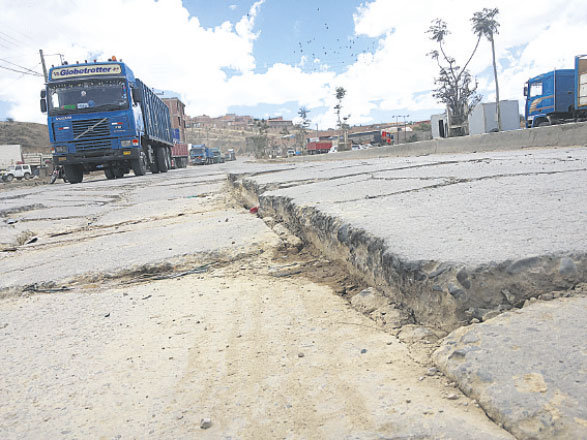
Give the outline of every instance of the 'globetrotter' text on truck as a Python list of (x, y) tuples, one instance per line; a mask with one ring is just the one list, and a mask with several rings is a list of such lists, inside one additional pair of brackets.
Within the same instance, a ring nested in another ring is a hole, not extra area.
[(523, 90), (526, 97), (525, 118), (527, 128), (571, 122), (587, 121), (587, 55), (575, 57), (575, 69), (561, 69), (548, 72), (530, 79)]
[(152, 173), (165, 172), (171, 167), (171, 151), (173, 144), (169, 111), (166, 105), (142, 82), (136, 77), (128, 66), (112, 57), (109, 61), (60, 66), (50, 69), (46, 89), (41, 91), (41, 110), (48, 113), (48, 125), (50, 140), (53, 147), (53, 160), (56, 165), (63, 165), (67, 179), (72, 183), (82, 182), (84, 173), (102, 168), (107, 178), (112, 179), (121, 177), (132, 169), (136, 176), (144, 175), (148, 167)]

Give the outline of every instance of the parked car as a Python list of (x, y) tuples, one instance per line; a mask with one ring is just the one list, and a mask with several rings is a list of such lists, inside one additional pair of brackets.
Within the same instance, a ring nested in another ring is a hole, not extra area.
[(15, 178), (18, 180), (25, 179), (27, 180), (33, 177), (33, 173), (30, 165), (26, 164), (20, 164), (18, 165), (14, 165), (9, 167), (6, 171), (2, 172), (2, 180), (6, 182), (11, 182)]

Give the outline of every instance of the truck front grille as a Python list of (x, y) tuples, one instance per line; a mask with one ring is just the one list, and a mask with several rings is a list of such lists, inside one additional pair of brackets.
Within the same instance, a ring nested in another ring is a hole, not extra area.
[(80, 142), (75, 143), (76, 152), (80, 152), (91, 151), (99, 149), (112, 149), (112, 139), (98, 139), (96, 140), (88, 140)]
[(110, 136), (110, 126), (108, 118), (102, 119), (94, 119), (77, 121), (73, 121), (72, 124), (74, 140), (93, 138), (106, 137)]

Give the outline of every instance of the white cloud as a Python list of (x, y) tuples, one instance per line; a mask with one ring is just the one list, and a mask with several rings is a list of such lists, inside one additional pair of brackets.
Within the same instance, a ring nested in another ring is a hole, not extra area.
[[(356, 62), (339, 74), (318, 59), (301, 59), (297, 65), (269, 64), (264, 73), (255, 73), (254, 44), (262, 31), (255, 27), (255, 20), (265, 0), (258, 1), (235, 23), (227, 21), (216, 27), (206, 28), (182, 6), (181, 0), (78, 0), (74, 2), (48, 0), (38, 3), (0, 0), (0, 29), (15, 39), (11, 43), (1, 40), (2, 58), (39, 71), (38, 47), (42, 47), (47, 54), (64, 53), (70, 62), (97, 57), (102, 60), (114, 54), (126, 61), (136, 74), (150, 86), (180, 93), (190, 114), (223, 114), (231, 106), (252, 106), (263, 103), (277, 105), (293, 101), (312, 109), (311, 118), (322, 127), (334, 126), (335, 116), (332, 110), (322, 111), (335, 105), (334, 89), (341, 85), (348, 90), (343, 112), (351, 115), (351, 123), (372, 123), (372, 112), (416, 111), (442, 107), (429, 95), (438, 67), (425, 55), (436, 46), (424, 34), (432, 19), (438, 17), (445, 19), (451, 31), (448, 50), (462, 61), (475, 44), (469, 20), (474, 11), (488, 6), (485, 1), (469, 0), (403, 2), (400, 6), (388, 0), (375, 0), (359, 5), (354, 16), (355, 34), (376, 38), (375, 52), (361, 54)], [(509, 0), (493, 0), (489, 6), (499, 6), (501, 27), (496, 41), (500, 67), (500, 83), (503, 99), (521, 99), (522, 84), (531, 76), (555, 68), (571, 67), (574, 54), (584, 53), (584, 30), (587, 23), (587, 11), (582, 0), (540, 0), (513, 2)], [(18, 120), (45, 120), (38, 110), (38, 93), (42, 86), (42, 80), (27, 76), (20, 78), (12, 72), (0, 69), (0, 100), (12, 102), (11, 116)], [(483, 41), (470, 67), (473, 73), (479, 75), (492, 65), (489, 43)], [(482, 92), (492, 99), (493, 87), (492, 75), (479, 76)], [(310, 62), (321, 69), (317, 72), (303, 72)], [(228, 78), (224, 68), (233, 69), (237, 74)], [(49, 57), (51, 64), (59, 58)]]
[[(19, 39), (18, 43), (8, 46), (1, 56), (22, 66), (34, 66), (39, 63), (38, 47), (42, 47), (47, 54), (62, 52), (70, 63), (95, 57), (104, 60), (112, 55), (122, 58), (145, 83), (152, 87), (180, 92), (192, 114), (205, 112), (222, 114), (230, 103), (224, 92), (228, 79), (222, 68), (230, 68), (242, 73), (250, 72), (256, 66), (252, 54), (253, 44), (258, 35), (254, 28), (255, 18), (264, 0), (257, 1), (235, 25), (227, 21), (214, 28), (206, 28), (182, 6), (181, 0), (103, 0), (99, 2), (80, 0), (75, 3), (52, 0), (42, 2), (42, 7), (35, 3), (0, 0), (0, 26), (5, 33)], [(20, 78), (12, 72), (1, 70), (0, 75), (0, 100), (12, 103), (11, 116), (18, 120), (44, 121), (38, 109), (38, 94), (42, 86), (42, 79)], [(48, 57), (48, 63), (58, 63), (58, 58)]]
[(239, 7), (235, 4), (233, 4), (229, 6), (229, 9), (234, 11), (235, 10)]
[[(475, 38), (471, 30), (470, 18), (474, 12), (486, 7), (499, 7), (500, 13), (497, 18), (501, 25), (499, 33), (496, 37), (496, 48), (498, 60), (508, 60), (498, 65), (500, 84), (501, 99), (518, 99), (523, 109), (523, 84), (529, 77), (556, 68), (572, 68), (575, 55), (585, 52), (584, 39), (584, 30), (587, 23), (587, 11), (584, 0), (538, 0), (513, 2), (509, 0), (494, 0), (488, 5), (486, 1), (472, 0), (455, 0), (447, 2), (425, 1), (403, 3), (399, 8), (396, 3), (385, 0), (376, 0), (360, 6), (354, 16), (356, 34), (380, 39), (381, 46), (368, 65), (371, 73), (366, 73), (360, 61), (351, 67), (348, 72), (342, 75), (349, 85), (349, 99), (357, 88), (361, 90), (363, 98), (357, 100), (367, 111), (369, 102), (382, 98), (381, 109), (395, 109), (399, 108), (422, 109), (434, 106), (433, 98), (428, 95), (415, 99), (413, 93), (433, 88), (432, 78), (437, 74), (437, 68), (426, 58), (426, 53), (437, 47), (428, 39), (425, 32), (434, 18), (441, 18), (446, 21), (451, 32), (448, 41), (448, 52), (464, 63), (474, 46)], [(469, 68), (473, 74), (478, 76), (491, 65), (490, 44), (483, 40)], [(492, 73), (489, 77), (480, 77), (480, 89), (487, 99), (495, 99)], [(513, 48), (519, 49), (515, 56), (511, 52)], [(359, 81), (367, 75), (370, 81)], [(372, 89), (374, 83), (378, 90)]]

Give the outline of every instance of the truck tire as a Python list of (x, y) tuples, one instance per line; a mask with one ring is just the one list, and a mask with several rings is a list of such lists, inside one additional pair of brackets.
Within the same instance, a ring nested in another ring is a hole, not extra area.
[(14, 179), (14, 176), (12, 174), (8, 174), (3, 177), (3, 179), (4, 181), (9, 183), (10, 182)]
[(31, 174), (27, 172), (24, 175), (25, 180), (30, 180), (31, 178)]
[(79, 165), (64, 165), (64, 169), (65, 175), (67, 179), (71, 184), (75, 184), (83, 182), (83, 166)]
[(156, 158), (157, 166), (160, 172), (165, 174), (168, 170), (167, 147), (162, 147), (157, 149)]
[(104, 169), (104, 173), (107, 179), (110, 180), (114, 179), (115, 178), (115, 174), (114, 173), (113, 168), (109, 167), (105, 168)]
[(125, 173), (124, 169), (122, 167), (118, 166), (117, 166), (113, 168), (113, 171), (116, 178), (119, 179), (123, 177)]
[(131, 160), (131, 166), (135, 176), (142, 176), (146, 174), (147, 168), (147, 159), (145, 153), (141, 151), (140, 154), (139, 158)]

